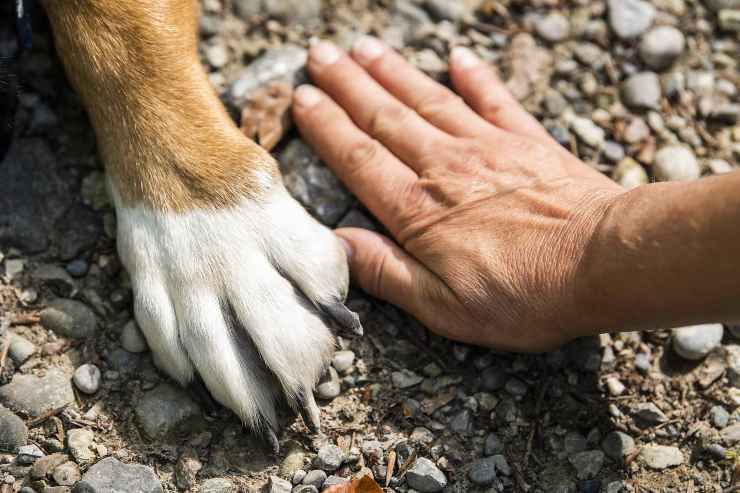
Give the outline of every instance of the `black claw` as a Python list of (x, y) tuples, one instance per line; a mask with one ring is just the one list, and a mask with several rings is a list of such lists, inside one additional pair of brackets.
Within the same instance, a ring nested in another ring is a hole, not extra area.
[(278, 456), (280, 452), (280, 446), (278, 438), (274, 430), (268, 427), (263, 433), (263, 438), (275, 456)]
[(312, 390), (304, 390), (302, 394), (298, 399), (299, 411), (304, 422), (307, 427), (312, 433), (317, 434), (321, 433), (320, 412), (315, 400)]
[(219, 406), (214, 400), (200, 377), (201, 376), (196, 376), (189, 386), (190, 391), (196, 400), (203, 408), (205, 415), (212, 418), (217, 416), (219, 410)]
[(350, 310), (341, 302), (335, 302), (333, 303), (321, 305), (321, 309), (340, 325), (341, 328), (349, 332), (358, 336), (362, 336), (364, 332), (359, 316)]

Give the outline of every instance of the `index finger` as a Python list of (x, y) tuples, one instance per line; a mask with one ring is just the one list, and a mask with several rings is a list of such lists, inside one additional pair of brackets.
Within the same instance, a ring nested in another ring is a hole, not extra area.
[(340, 179), (390, 231), (395, 236), (404, 221), (408, 208), (404, 207), (403, 201), (418, 180), (416, 173), (397, 158), (381, 144), (359, 129), (343, 109), (318, 89), (312, 86), (301, 86), (296, 90), (293, 111), (295, 121), (302, 135), (319, 156), (337, 175)]

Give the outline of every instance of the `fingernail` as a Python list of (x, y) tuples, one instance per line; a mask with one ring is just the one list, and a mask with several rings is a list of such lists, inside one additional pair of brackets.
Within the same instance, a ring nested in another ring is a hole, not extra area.
[(451, 53), (451, 60), (454, 65), (461, 69), (468, 69), (474, 67), (480, 63), (480, 58), (476, 55), (469, 49), (464, 47), (455, 47)]
[(321, 101), (322, 95), (320, 91), (314, 87), (309, 85), (302, 85), (297, 88), (294, 94), (294, 100), (297, 105), (307, 108), (313, 107)]
[(339, 241), (342, 246), (344, 249), (348, 260), (351, 260), (354, 254), (354, 251), (350, 243), (342, 237), (338, 236)]
[(310, 51), (311, 60), (321, 65), (330, 65), (336, 62), (340, 56), (340, 52), (336, 46), (332, 43), (327, 41), (322, 41), (312, 47)]
[(385, 51), (385, 47), (378, 39), (371, 36), (363, 36), (354, 43), (353, 52), (358, 62), (362, 64), (368, 64), (379, 57)]

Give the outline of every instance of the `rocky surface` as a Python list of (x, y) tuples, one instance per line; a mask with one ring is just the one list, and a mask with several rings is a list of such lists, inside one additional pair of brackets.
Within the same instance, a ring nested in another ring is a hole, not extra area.
[[(497, 353), (445, 341), (386, 304), (352, 291), (349, 302), (361, 315), (368, 335), (360, 339), (338, 339), (339, 350), (318, 390), (325, 437), (311, 436), (301, 419), (284, 412), (278, 458), (223, 408), (205, 420), (200, 405), (158, 371), (134, 320), (130, 282), (116, 254), (115, 218), (90, 125), (63, 74), (44, 23), (35, 24), (34, 48), (20, 66), (24, 83), (15, 145), (0, 167), (0, 344), (10, 336), (8, 354), (0, 376), (0, 485), (28, 493), (176, 491), (185, 486), (199, 492), (313, 492), (370, 472), (384, 486), (387, 470), (394, 469), (386, 492), (599, 492), (688, 491), (713, 493), (731, 488), (733, 464), (724, 457), (740, 443), (740, 331), (735, 327), (615, 334), (579, 341), (541, 356)], [(628, 189), (654, 181), (692, 180), (737, 170), (740, 153), (737, 26), (740, 7), (736, 0), (458, 1), (416, 0), (366, 1), (202, 0), (200, 53), (213, 87), (237, 118), (245, 101), (269, 81), (305, 82), (306, 48), (316, 39), (329, 38), (346, 47), (362, 32), (378, 35), (429, 74), (445, 83), (446, 57), (453, 46), (466, 45), (495, 66), (524, 105), (563, 146)], [(324, 224), (381, 229), (286, 121), (286, 134), (274, 150), (290, 192)]]

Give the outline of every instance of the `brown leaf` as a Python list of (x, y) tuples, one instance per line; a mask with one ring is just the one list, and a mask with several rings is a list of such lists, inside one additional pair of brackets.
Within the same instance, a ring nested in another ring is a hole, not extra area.
[(359, 479), (356, 479), (340, 485), (333, 486), (323, 491), (323, 493), (384, 493), (380, 487), (371, 476), (367, 475)]
[(241, 130), (249, 138), (254, 140), (267, 150), (272, 150), (278, 143), (291, 126), (290, 113), (289, 111), (292, 103), (293, 88), (290, 84), (283, 82), (274, 82), (255, 91), (250, 97), (242, 110), (241, 121)]

